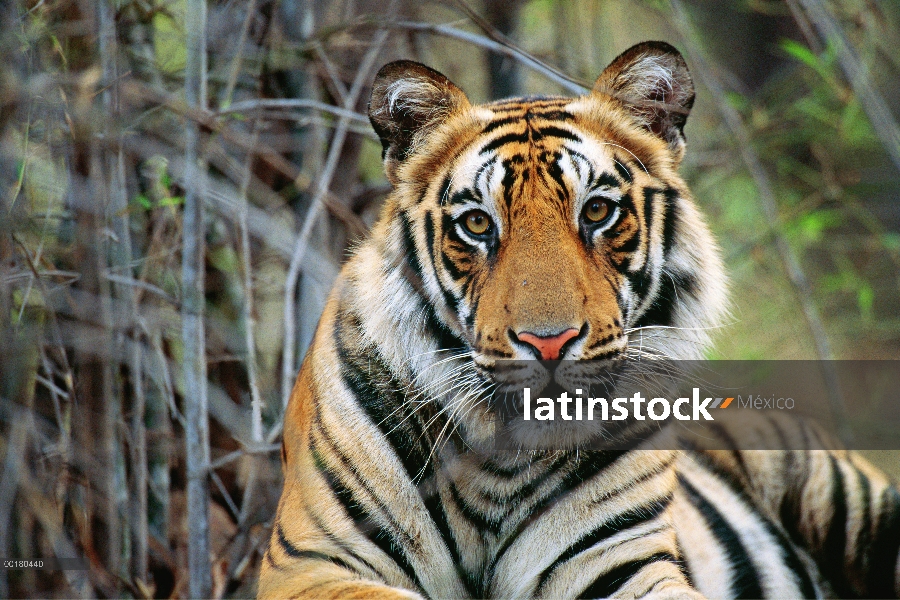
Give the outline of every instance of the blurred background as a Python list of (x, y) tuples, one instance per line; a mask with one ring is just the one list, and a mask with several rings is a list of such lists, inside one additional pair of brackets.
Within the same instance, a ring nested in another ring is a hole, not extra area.
[[(405, 57), (431, 65), (461, 86), (475, 102), (522, 94), (577, 94), (619, 53), (640, 40), (665, 40), (682, 50), (695, 78), (698, 98), (686, 128), (688, 151), (682, 171), (720, 241), (732, 279), (733, 310), (711, 359), (899, 358), (900, 342), (900, 4), (892, 0), (392, 0), (26, 0), (0, 5), (0, 440), (0, 554), (3, 558), (78, 557), (90, 568), (82, 571), (0, 571), (0, 597), (251, 597), (281, 486), (279, 447), (283, 404), (334, 279), (353, 244), (365, 236), (390, 189), (381, 169), (379, 145), (365, 117), (371, 79), (384, 62)], [(873, 458), (896, 475), (900, 472), (895, 455)]]

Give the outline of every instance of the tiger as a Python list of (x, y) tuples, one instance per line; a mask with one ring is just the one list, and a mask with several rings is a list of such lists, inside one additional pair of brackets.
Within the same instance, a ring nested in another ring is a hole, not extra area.
[(718, 246), (678, 170), (685, 152), (684, 127), (696, 94), (684, 57), (666, 42), (644, 42), (617, 56), (583, 97), (533, 96), (473, 105), (462, 90), (438, 72), (406, 59), (384, 65), (373, 82), (368, 116), (382, 143), (385, 173), (393, 188), (370, 235), (355, 250), (336, 281), (286, 408), (282, 447), (284, 485), (258, 581), (258, 598), (739, 598), (896, 597), (900, 589), (900, 495), (887, 477), (853, 452), (831, 450), (779, 451), (679, 449), (489, 451), (491, 408), (486, 399), (501, 360), (620, 360), (703, 357), (728, 313), (728, 282)]

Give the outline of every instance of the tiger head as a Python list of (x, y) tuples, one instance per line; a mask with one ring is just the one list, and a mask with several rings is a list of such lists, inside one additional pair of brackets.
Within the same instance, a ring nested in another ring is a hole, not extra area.
[(681, 359), (701, 358), (709, 342), (709, 331), (720, 323), (726, 304), (726, 281), (717, 246), (677, 171), (685, 150), (684, 125), (694, 99), (694, 86), (683, 57), (667, 43), (647, 42), (628, 49), (605, 69), (589, 94), (577, 98), (531, 97), (473, 105), (456, 85), (438, 72), (412, 61), (396, 61), (383, 67), (375, 79), (368, 115), (383, 144), (386, 173), (395, 188), (387, 207), (385, 221), (406, 242), (398, 247), (439, 321), (464, 344), (479, 371), (490, 376), (498, 359), (624, 359), (648, 355)]

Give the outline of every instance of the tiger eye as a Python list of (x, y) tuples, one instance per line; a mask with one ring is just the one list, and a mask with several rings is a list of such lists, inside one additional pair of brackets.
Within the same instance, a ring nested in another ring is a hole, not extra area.
[(490, 228), (491, 224), (490, 219), (487, 214), (482, 211), (476, 210), (467, 214), (464, 223), (467, 230), (474, 235), (484, 235)]
[(592, 223), (597, 223), (603, 221), (608, 215), (610, 211), (609, 203), (603, 200), (597, 199), (589, 201), (586, 205), (583, 213), (586, 220)]

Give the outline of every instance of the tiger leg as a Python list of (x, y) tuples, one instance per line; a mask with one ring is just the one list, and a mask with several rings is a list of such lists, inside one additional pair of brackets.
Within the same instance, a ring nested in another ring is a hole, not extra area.
[(274, 552), (270, 549), (267, 553), (262, 567), (257, 599), (342, 599), (365, 600), (374, 599), (421, 600), (421, 596), (411, 591), (389, 586), (375, 581), (359, 579), (357, 574), (333, 562), (326, 555), (301, 557), (295, 556), (290, 565), (280, 566), (278, 560), (270, 558)]
[[(899, 597), (900, 590), (900, 493), (886, 476), (858, 454), (850, 451), (818, 450), (792, 450), (778, 451), (756, 450), (713, 450), (700, 453), (708, 467), (723, 476), (737, 489), (744, 490), (769, 517), (780, 524), (794, 543), (808, 552), (839, 597)], [(778, 435), (808, 435), (812, 440), (817, 433), (800, 422), (779, 421), (770, 425)]]
[(310, 598), (342, 598), (361, 599), (378, 598), (413, 599), (422, 597), (411, 590), (415, 585), (386, 557), (363, 536), (335, 500), (329, 487), (321, 457), (315, 456), (311, 443), (314, 421), (316, 388), (309, 365), (303, 365), (286, 416), (282, 457), (285, 476), (285, 482), (268, 549), (262, 562), (257, 597), (261, 599)]

